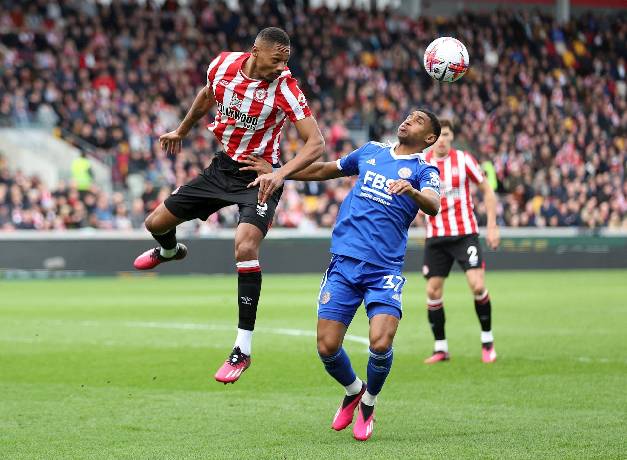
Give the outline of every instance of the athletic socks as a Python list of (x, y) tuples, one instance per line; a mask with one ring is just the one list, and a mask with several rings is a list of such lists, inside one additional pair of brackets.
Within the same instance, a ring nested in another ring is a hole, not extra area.
[(349, 357), (342, 346), (335, 354), (326, 356), (319, 354), (320, 358), (323, 363), (326, 370), (331, 376), (343, 386), (346, 387), (350, 386), (355, 383), (357, 378), (352, 366)]
[(234, 347), (239, 346), (242, 353), (250, 356), (252, 347), (252, 339), (256, 318), (257, 308), (260, 295), (262, 280), (261, 270), (258, 259), (247, 261), (237, 262), (238, 280), (238, 302), (239, 310), (238, 333)]
[(348, 396), (352, 396), (357, 394), (362, 390), (363, 382), (357, 377), (354, 382), (347, 386), (345, 386), (346, 394)]
[(247, 356), (251, 355), (253, 331), (237, 328), (237, 337), (235, 342), (234, 347), (239, 347), (240, 351)]
[[(442, 299), (427, 299), (427, 305), (428, 319), (436, 342), (445, 340), (445, 316)], [(446, 350), (437, 350), (441, 352)]]
[(169, 258), (175, 256), (178, 250), (178, 246), (176, 236), (176, 227), (171, 230), (163, 234), (152, 234), (153, 238), (161, 245), (160, 254), (162, 257)]
[[(367, 391), (364, 395), (367, 404), (369, 400), (369, 395), (373, 396), (376, 400), (376, 395), (380, 392), (387, 377), (391, 369), (393, 358), (393, 349), (390, 347), (389, 349), (383, 352), (378, 352), (371, 349), (367, 367)], [(372, 405), (374, 404), (374, 400), (372, 400)]]
[(481, 335), (481, 343), (490, 343), (494, 341), (491, 330), (491, 304), (489, 295), (487, 290), (475, 297), (475, 310), (480, 323), (482, 332)]

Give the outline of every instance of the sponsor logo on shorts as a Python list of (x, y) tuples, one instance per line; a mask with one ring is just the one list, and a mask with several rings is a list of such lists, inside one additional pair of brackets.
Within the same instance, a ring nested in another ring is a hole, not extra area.
[(411, 175), (411, 171), (409, 168), (405, 167), (402, 168), (398, 170), (398, 174), (400, 178), (405, 179), (409, 178)]
[(429, 267), (427, 265), (423, 265), (422, 270), (423, 275), (425, 275), (425, 276), (429, 274)]
[(320, 297), (320, 304), (326, 304), (330, 301), (331, 297), (331, 293), (328, 291), (326, 291), (322, 293)]
[(265, 204), (257, 204), (256, 210), (257, 214), (261, 217), (266, 217), (266, 214), (268, 207), (267, 203), (263, 203)]

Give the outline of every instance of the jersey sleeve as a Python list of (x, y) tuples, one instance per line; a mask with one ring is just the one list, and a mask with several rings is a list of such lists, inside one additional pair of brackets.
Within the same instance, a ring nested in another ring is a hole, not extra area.
[(472, 182), (479, 184), (483, 182), (485, 178), (483, 173), (479, 165), (473, 156), (469, 152), (464, 152), (465, 162), (465, 166), (467, 177), (469, 177)]
[(430, 165), (423, 165), (423, 166), (419, 173), (417, 183), (418, 181), (418, 190), (423, 191), (427, 189), (430, 189), (434, 191), (440, 196), (440, 180), (439, 171), (437, 167)]
[(344, 176), (351, 176), (359, 174), (359, 168), (358, 166), (360, 157), (363, 152), (367, 148), (368, 144), (365, 145), (355, 150), (349, 154), (344, 157), (337, 160), (337, 165), (338, 169), (342, 172)]
[(220, 63), (224, 61), (226, 53), (220, 53), (210, 64), (207, 70), (207, 87), (211, 88)]
[(280, 93), (281, 97), (277, 98), (278, 103), (280, 107), (288, 116), (291, 122), (296, 122), (312, 115), (305, 96), (299, 87), (295, 78), (289, 76), (280, 83)]

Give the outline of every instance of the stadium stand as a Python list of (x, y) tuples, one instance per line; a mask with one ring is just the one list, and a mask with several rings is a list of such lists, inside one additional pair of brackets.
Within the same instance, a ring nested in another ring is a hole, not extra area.
[[(159, 148), (157, 136), (175, 127), (204, 81), (208, 63), (220, 50), (245, 50), (261, 27), (288, 23), (294, 51), (289, 65), (307, 96), (326, 138), (328, 159), (339, 158), (365, 139), (393, 140), (396, 123), (415, 105), (427, 106), (440, 115), (453, 118), (459, 128), (455, 144), (495, 167), (500, 202), (499, 223), (514, 227), (569, 226), (627, 228), (627, 184), (624, 177), (627, 158), (627, 23), (624, 16), (583, 15), (563, 26), (541, 13), (496, 12), (487, 14), (464, 13), (450, 20), (412, 19), (387, 11), (303, 9), (292, 1), (279, 8), (272, 2), (231, 11), (221, 2), (191, 1), (187, 7), (168, 0), (159, 8), (115, 1), (108, 5), (85, 2), (42, 0), (28, 3), (16, 2), (0, 18), (0, 126), (53, 126), (58, 135), (101, 158), (110, 158), (114, 191), (110, 194), (94, 184), (87, 190), (79, 190), (74, 179), (52, 186), (18, 171), (10, 171), (6, 159), (12, 152), (0, 150), (0, 226), (3, 230), (83, 228), (123, 229), (142, 228), (144, 215), (165, 198), (174, 187), (189, 180), (209, 163), (218, 146), (202, 126), (197, 126), (177, 158), (168, 158)], [(348, 179), (327, 184), (287, 182), (275, 226), (305, 229), (332, 226), (339, 204), (349, 190)], [(436, 84), (421, 70), (422, 52), (432, 38), (445, 35), (456, 36), (468, 45), (472, 70), (456, 84)], [(190, 223), (190, 230), (201, 233), (236, 224), (236, 209), (231, 208), (211, 217), (207, 223)], [(289, 126), (283, 136), (283, 158), (290, 158), (300, 146), (294, 128)], [(481, 205), (476, 209), (480, 223), (485, 223), (485, 211)]]

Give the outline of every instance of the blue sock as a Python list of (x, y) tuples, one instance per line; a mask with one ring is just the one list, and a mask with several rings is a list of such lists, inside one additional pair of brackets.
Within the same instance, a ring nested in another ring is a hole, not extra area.
[(335, 354), (327, 356), (319, 355), (328, 373), (343, 386), (347, 386), (353, 383), (356, 379), (356, 375), (352, 368), (350, 360), (342, 346)]
[(393, 358), (393, 348), (390, 347), (390, 349), (384, 352), (379, 353), (370, 349), (370, 356), (367, 367), (367, 390), (372, 396), (376, 395), (380, 392), (387, 377), (391, 369)]

